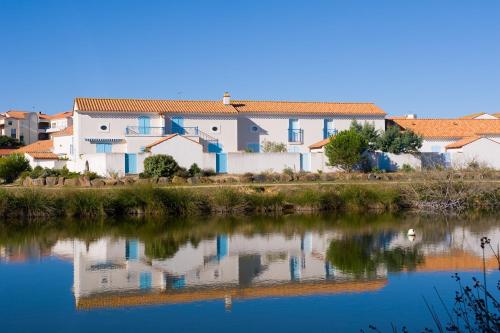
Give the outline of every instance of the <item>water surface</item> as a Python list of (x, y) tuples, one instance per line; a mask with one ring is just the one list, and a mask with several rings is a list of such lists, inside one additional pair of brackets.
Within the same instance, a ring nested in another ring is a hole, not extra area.
[[(433, 287), (437, 289), (451, 307), (457, 285), (451, 277), (457, 271), (467, 283), (474, 276), (479, 276), (482, 265), (481, 236), (489, 236), (496, 245), (500, 239), (500, 225), (496, 216), (472, 217), (465, 219), (409, 216), (374, 215), (370, 216), (307, 216), (220, 218), (180, 221), (89, 221), (85, 224), (68, 221), (49, 223), (27, 228), (7, 227), (0, 228), (0, 322), (2, 332), (131, 332), (159, 330), (173, 332), (302, 332), (307, 331), (330, 332), (357, 332), (372, 324), (388, 332), (391, 323), (418, 331), (432, 326), (431, 316), (426, 309), (423, 298), (430, 300), (442, 314)], [(486, 252), (487, 279), (494, 285), (499, 278), (498, 265), (491, 253)], [(407, 237), (408, 228), (415, 228), (416, 237)]]

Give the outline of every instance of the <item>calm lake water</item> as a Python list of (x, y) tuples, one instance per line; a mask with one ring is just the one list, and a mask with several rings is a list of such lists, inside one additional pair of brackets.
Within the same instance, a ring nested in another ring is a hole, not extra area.
[[(363, 216), (332, 216), (308, 216), (217, 218), (183, 221), (89, 221), (85, 226), (67, 221), (31, 228), (0, 227), (0, 332), (7, 332), (275, 332), (358, 332), (372, 324), (384, 331), (390, 331), (391, 323), (419, 332), (425, 327), (433, 327), (423, 296), (443, 314), (433, 287), (451, 307), (457, 284), (450, 276), (457, 271), (467, 284), (473, 276), (481, 277), (482, 257), (480, 238), (487, 235), (495, 245), (500, 241), (500, 216), (476, 216), (465, 219), (385, 215)], [(487, 279), (493, 287), (500, 278), (497, 264), (492, 253), (486, 252)], [(416, 229), (416, 237), (407, 237), (408, 228)]]

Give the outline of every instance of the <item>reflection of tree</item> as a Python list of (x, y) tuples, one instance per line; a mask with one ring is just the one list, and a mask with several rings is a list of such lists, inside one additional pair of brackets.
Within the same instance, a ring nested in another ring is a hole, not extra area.
[(145, 254), (148, 258), (153, 259), (167, 259), (174, 256), (178, 250), (180, 244), (174, 240), (169, 238), (165, 239), (166, 238), (161, 238), (157, 239), (153, 239), (145, 240)]
[(417, 264), (423, 262), (424, 258), (417, 248), (398, 248), (386, 250), (379, 244), (379, 239), (371, 235), (350, 237), (339, 240), (332, 241), (327, 252), (327, 257), (331, 264), (343, 272), (353, 274), (357, 277), (363, 276), (368, 277), (373, 276), (380, 265), (385, 265), (388, 271), (397, 272), (405, 269), (412, 270), (416, 268)]
[(368, 273), (375, 271), (376, 263), (372, 258), (370, 248), (372, 244), (372, 236), (361, 236), (359, 237), (353, 237), (341, 240), (335, 240), (331, 242), (327, 253), (327, 257), (334, 266), (344, 272), (353, 274), (356, 276), (362, 276)]

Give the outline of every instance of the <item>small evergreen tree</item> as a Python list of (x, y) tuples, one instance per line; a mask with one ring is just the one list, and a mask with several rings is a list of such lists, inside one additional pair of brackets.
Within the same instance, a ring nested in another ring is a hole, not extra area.
[(384, 152), (387, 152), (396, 154), (407, 153), (417, 153), (422, 145), (422, 137), (418, 135), (411, 131), (402, 131), (396, 126), (389, 126), (383, 134), (378, 137), (376, 148)]
[(373, 123), (364, 122), (363, 125), (362, 125), (355, 120), (351, 121), (350, 130), (354, 130), (361, 135), (367, 144), (368, 146), (368, 150), (372, 151), (376, 150), (376, 147), (377, 141), (380, 135), (379, 131), (375, 129), (375, 127)]
[(15, 138), (14, 138), (7, 136), (0, 136), (0, 148), (17, 148), (21, 146), (22, 144)]
[(349, 172), (358, 164), (362, 161), (362, 154), (368, 147), (368, 145), (362, 136), (354, 128), (346, 131), (340, 131), (337, 135), (330, 138), (330, 142), (323, 148), (331, 166), (337, 166)]
[(148, 177), (171, 177), (179, 170), (179, 166), (175, 160), (172, 156), (168, 155), (158, 154), (160, 155), (155, 155), (148, 157), (144, 160), (144, 174)]

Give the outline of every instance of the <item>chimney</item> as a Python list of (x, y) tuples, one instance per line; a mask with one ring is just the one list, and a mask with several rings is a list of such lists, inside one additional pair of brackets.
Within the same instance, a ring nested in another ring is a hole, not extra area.
[(415, 114), (407, 114), (406, 117), (406, 119), (417, 119), (417, 115)]
[(230, 102), (230, 96), (228, 92), (225, 92), (223, 98), (223, 103), (224, 105), (228, 105), (232, 104)]

